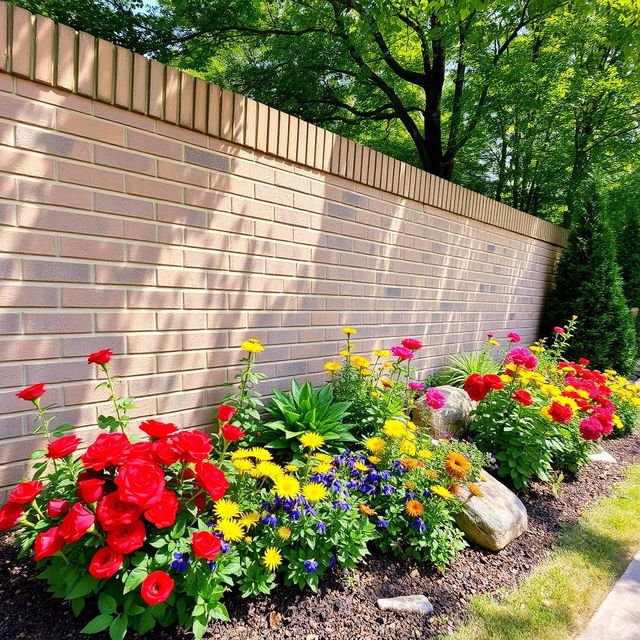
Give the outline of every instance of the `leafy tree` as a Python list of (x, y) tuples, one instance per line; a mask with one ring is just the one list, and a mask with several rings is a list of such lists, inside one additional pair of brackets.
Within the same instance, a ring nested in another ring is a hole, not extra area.
[(556, 325), (564, 325), (571, 316), (576, 315), (578, 319), (568, 356), (574, 358), (584, 357), (591, 361), (592, 366), (600, 369), (613, 368), (624, 374), (630, 373), (634, 369), (636, 358), (636, 340), (633, 319), (624, 297), (621, 278), (617, 263), (614, 239), (593, 183), (589, 183), (581, 198), (569, 236), (568, 245), (558, 263), (555, 276), (555, 285), (548, 297), (545, 316), (547, 330)]

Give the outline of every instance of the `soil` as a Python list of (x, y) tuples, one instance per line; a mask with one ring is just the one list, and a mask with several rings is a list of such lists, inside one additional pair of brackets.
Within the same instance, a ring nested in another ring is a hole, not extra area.
[[(608, 493), (612, 485), (622, 479), (625, 466), (640, 461), (640, 431), (632, 436), (607, 441), (604, 447), (618, 460), (618, 464), (591, 463), (576, 476), (565, 480), (559, 498), (555, 498), (548, 488), (536, 485), (528, 495), (522, 497), (529, 514), (529, 530), (501, 552), (489, 552), (473, 545), (463, 551), (444, 574), (432, 568), (400, 561), (376, 553), (360, 565), (358, 571), (349, 575), (336, 574), (326, 579), (317, 594), (301, 593), (294, 589), (278, 588), (268, 597), (246, 600), (231, 592), (225, 599), (232, 621), (227, 623), (214, 620), (205, 636), (208, 640), (341, 640), (432, 638), (452, 630), (464, 617), (467, 603), (475, 594), (490, 593), (513, 586), (549, 554), (564, 524), (575, 522), (585, 508), (597, 498)], [(89, 610), (79, 618), (74, 617), (67, 604), (49, 597), (44, 584), (36, 579), (32, 560), (19, 560), (11, 542), (11, 533), (0, 536), (0, 640), (61, 640), (78, 637), (80, 629), (97, 612)], [(425, 593), (434, 606), (434, 615), (426, 617), (380, 612), (376, 606), (376, 598)], [(193, 636), (175, 628), (152, 632), (153, 640), (187, 640)], [(102, 634), (93, 636), (97, 640), (105, 640), (108, 636)]]

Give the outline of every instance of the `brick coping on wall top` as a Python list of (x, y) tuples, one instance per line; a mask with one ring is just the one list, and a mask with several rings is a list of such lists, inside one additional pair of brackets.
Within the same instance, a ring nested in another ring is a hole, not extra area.
[(566, 231), (560, 227), (460, 186), (244, 96), (236, 94), (184, 72), (71, 28), (2, 1), (0, 5), (0, 70), (203, 133), (400, 196), (559, 246), (566, 245)]

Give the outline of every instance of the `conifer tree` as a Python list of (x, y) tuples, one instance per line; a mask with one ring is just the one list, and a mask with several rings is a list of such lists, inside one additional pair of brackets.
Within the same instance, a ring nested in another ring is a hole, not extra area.
[(593, 367), (601, 370), (611, 368), (623, 374), (630, 374), (635, 367), (637, 346), (634, 322), (623, 291), (623, 284), (618, 264), (614, 238), (593, 183), (589, 183), (584, 190), (575, 211), (573, 223), (569, 233), (568, 244), (557, 265), (554, 286), (547, 299), (544, 321), (546, 331), (557, 325), (563, 325), (573, 314), (578, 317), (575, 334), (571, 341), (569, 357), (576, 359), (581, 357), (589, 359)]

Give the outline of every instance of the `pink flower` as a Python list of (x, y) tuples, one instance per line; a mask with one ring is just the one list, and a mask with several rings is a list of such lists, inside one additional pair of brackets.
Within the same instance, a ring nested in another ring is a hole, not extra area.
[(565, 333), (565, 329), (562, 327), (557, 326), (552, 330), (556, 333), (561, 334)]
[(518, 333), (514, 332), (509, 332), (507, 335), (508, 338), (510, 338), (511, 342), (515, 343), (519, 343), (521, 341), (521, 337)]
[(438, 410), (445, 406), (446, 402), (446, 397), (439, 391), (436, 388), (432, 387), (427, 390), (426, 395), (426, 400), (428, 405), (432, 408)]
[(424, 384), (420, 382), (415, 381), (411, 381), (408, 383), (408, 387), (412, 390), (417, 391), (423, 391), (424, 389)]
[(422, 348), (423, 344), (419, 340), (411, 338), (406, 338), (401, 341), (401, 345), (406, 348), (412, 351), (416, 351)]
[(411, 359), (415, 356), (412, 350), (406, 347), (402, 346), (393, 346), (390, 350), (393, 355), (397, 357), (402, 361)]
[(489, 332), (486, 334), (488, 339), (492, 339), (493, 338), (495, 334), (493, 332)]
[(534, 370), (538, 363), (537, 359), (528, 348), (515, 348), (508, 352), (505, 358), (505, 363), (512, 363), (529, 370)]
[(590, 440), (594, 441), (599, 439), (602, 434), (602, 423), (597, 418), (589, 417), (581, 421), (579, 429), (582, 436), (585, 440)]

